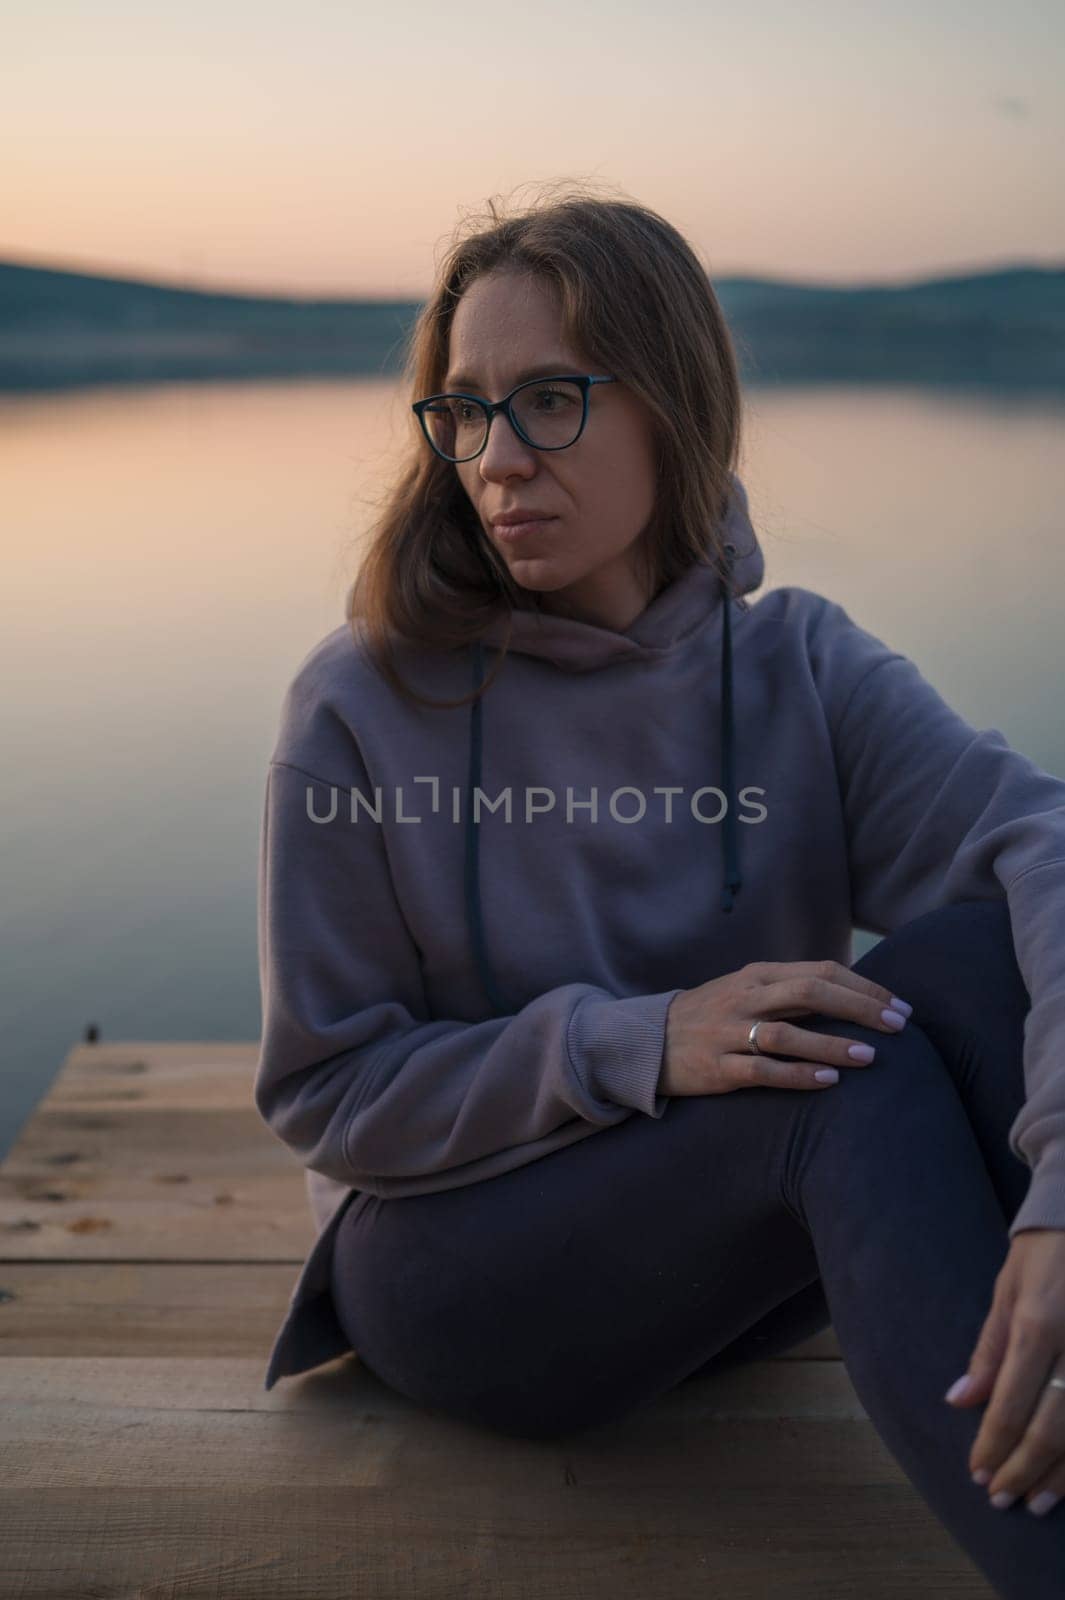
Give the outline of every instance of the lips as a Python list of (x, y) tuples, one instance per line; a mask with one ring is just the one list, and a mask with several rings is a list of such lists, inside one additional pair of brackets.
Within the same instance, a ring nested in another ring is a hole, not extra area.
[(537, 532), (549, 522), (556, 519), (552, 517), (541, 517), (515, 522), (495, 522), (493, 526), (498, 537), (505, 542), (519, 540)]

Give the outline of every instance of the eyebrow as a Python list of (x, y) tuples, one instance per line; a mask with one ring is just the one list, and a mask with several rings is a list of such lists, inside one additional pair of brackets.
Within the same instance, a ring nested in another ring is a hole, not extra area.
[[(567, 360), (542, 363), (527, 368), (516, 374), (511, 388), (523, 382), (537, 377), (565, 375), (571, 372), (573, 363)], [(445, 391), (457, 385), (475, 387), (477, 380), (469, 374), (461, 372), (443, 379)]]

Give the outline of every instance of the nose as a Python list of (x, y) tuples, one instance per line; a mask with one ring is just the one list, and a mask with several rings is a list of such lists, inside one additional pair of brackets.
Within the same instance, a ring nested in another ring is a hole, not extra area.
[(487, 441), (478, 461), (479, 471), (482, 477), (492, 480), (519, 472), (527, 473), (535, 468), (536, 452), (522, 440), (513, 428), (505, 412), (499, 412), (493, 417)]

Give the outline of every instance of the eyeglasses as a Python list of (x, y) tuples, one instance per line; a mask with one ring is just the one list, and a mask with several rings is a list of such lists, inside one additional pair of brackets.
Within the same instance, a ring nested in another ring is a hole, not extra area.
[(426, 397), (411, 405), (435, 454), (452, 463), (474, 460), (487, 445), (491, 422), (496, 413), (504, 411), (519, 438), (536, 450), (560, 450), (570, 447), (580, 436), (587, 422), (590, 386), (618, 381), (613, 376), (565, 375), (530, 380), (520, 385), (501, 401), (493, 403), (472, 395), (451, 393)]

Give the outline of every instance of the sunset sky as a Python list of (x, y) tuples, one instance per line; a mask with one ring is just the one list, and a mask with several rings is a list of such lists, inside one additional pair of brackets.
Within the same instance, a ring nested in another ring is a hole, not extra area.
[(1065, 265), (1065, 7), (1057, 0), (877, 0), (752, 0), (740, 5), (691, 0), (542, 0), (526, 6), (495, 0), (402, 0), (368, 9), (345, 0), (187, 0), (163, 7), (123, 0), (0, 0), (3, 29), (0, 106), (0, 258), (251, 292), (421, 297), (453, 227), (490, 196), (573, 177), (593, 180), (659, 210), (687, 234), (715, 278), (741, 272), (836, 282), (883, 281), (1029, 262)]

